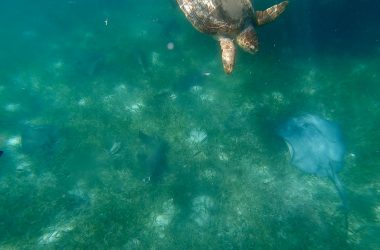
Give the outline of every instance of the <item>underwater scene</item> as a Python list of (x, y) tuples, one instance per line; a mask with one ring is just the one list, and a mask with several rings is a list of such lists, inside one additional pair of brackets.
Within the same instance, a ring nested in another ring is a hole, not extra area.
[(270, 0), (90, 0), (13, 0), (0, 3), (0, 208), (0, 249), (380, 249), (380, 4), (375, 1), (313, 0), (290, 0), (286, 2)]

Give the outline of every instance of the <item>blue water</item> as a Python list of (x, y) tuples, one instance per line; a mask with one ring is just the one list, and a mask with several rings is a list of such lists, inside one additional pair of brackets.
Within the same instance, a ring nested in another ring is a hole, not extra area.
[[(379, 249), (380, 243), (380, 132), (378, 128), (380, 121), (380, 50), (379, 5), (370, 1), (291, 1), (285, 13), (275, 22), (257, 30), (260, 41), (260, 52), (253, 56), (238, 49), (235, 70), (229, 77), (223, 71), (218, 44), (213, 38), (195, 30), (185, 18), (175, 1), (92, 0), (28, 1), (17, 0), (0, 2), (0, 150), (4, 152), (0, 157), (0, 249)], [(338, 123), (345, 139), (344, 167), (339, 174), (347, 194), (348, 210), (346, 227), (340, 201), (329, 179), (307, 174), (292, 166), (286, 144), (276, 134), (276, 129), (287, 119), (305, 113), (310, 113)], [(269, 7), (275, 1), (259, 1), (254, 3), (257, 10)]]

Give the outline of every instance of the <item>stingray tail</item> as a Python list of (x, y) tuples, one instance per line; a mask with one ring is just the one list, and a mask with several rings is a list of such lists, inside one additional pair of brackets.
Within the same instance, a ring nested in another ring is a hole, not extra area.
[(344, 215), (345, 225), (346, 231), (348, 231), (348, 207), (347, 196), (345, 191), (341, 182), (337, 176), (334, 171), (331, 171), (330, 176), (331, 181), (333, 182), (335, 187), (342, 202), (342, 207)]
[(343, 208), (348, 209), (347, 197), (346, 192), (345, 192), (342, 184), (338, 177), (337, 177), (335, 173), (332, 177), (332, 180), (340, 198), (341, 199)]

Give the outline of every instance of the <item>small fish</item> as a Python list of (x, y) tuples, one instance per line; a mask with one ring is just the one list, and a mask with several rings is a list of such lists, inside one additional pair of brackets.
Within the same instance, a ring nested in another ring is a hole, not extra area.
[(0, 158), (2, 156), (4, 152), (2, 151), (0, 151)]
[(111, 147), (108, 151), (109, 156), (113, 159), (116, 159), (121, 157), (123, 155), (121, 154), (122, 148), (122, 143), (120, 142), (114, 142)]

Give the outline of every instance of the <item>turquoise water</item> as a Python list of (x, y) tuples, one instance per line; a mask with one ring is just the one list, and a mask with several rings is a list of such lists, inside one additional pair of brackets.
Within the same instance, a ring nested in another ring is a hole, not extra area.
[[(174, 1), (95, 0), (51, 1), (18, 1), (0, 3), (2, 27), (0, 31), (0, 150), (5, 151), (0, 160), (0, 249), (379, 249), (380, 243), (380, 133), (378, 127), (380, 120), (380, 36), (378, 11), (380, 7), (365, 1), (348, 4), (344, 1), (292, 1), (283, 16), (274, 23), (258, 29), (261, 45), (260, 53), (253, 56), (239, 50), (235, 70), (231, 76), (224, 75), (217, 42), (210, 37), (196, 31), (186, 19)], [(314, 114), (339, 123), (344, 135), (346, 151), (343, 170), (338, 174), (346, 190), (349, 205), (347, 228), (339, 197), (329, 179), (304, 173), (291, 165), (287, 145), (274, 133), (284, 120), (303, 113)], [(254, 5), (260, 10), (270, 6), (274, 1), (260, 1)], [(175, 46), (168, 50), (169, 42)]]

